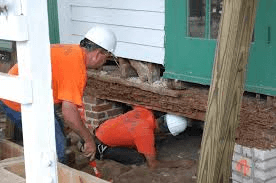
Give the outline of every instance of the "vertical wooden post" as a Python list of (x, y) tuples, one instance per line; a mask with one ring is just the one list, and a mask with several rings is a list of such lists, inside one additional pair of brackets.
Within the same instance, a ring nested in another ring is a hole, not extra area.
[(28, 27), (28, 34), (29, 40), (25, 42), (17, 42), (17, 49), (19, 72), (19, 77), (26, 79), (31, 81), (32, 97), (32, 103), (22, 103), (21, 107), (22, 115), (23, 138), (26, 179), (26, 183), (35, 183), (39, 182), (48, 183), (57, 183), (57, 163), (56, 148), (55, 133), (54, 110), (52, 87), (52, 79), (50, 55), (49, 29), (48, 24), (47, 1), (43, 0), (21, 0), (22, 14), (27, 17)]
[(229, 182), (232, 158), (235, 141), (235, 131), (239, 121), (239, 115), (242, 96), (244, 89), (244, 84), (248, 55), (254, 27), (257, 2), (257, 0), (224, 0), (223, 11), (223, 15), (221, 21), (218, 40), (215, 60), (213, 70), (213, 78), (209, 93), (207, 114), (205, 118), (206, 122), (204, 130), (200, 159), (198, 170), (198, 183), (208, 183)]

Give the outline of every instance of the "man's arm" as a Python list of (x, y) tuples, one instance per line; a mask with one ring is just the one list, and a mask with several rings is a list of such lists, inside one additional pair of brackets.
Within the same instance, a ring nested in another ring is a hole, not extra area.
[(156, 160), (156, 157), (151, 155), (145, 155), (145, 157), (147, 161), (148, 167), (152, 169), (154, 169), (158, 168), (159, 162), (160, 161)]
[(75, 132), (81, 137), (84, 139), (85, 143), (85, 151), (87, 154), (91, 153), (94, 155), (96, 151), (96, 149), (95, 142), (93, 137), (89, 131), (85, 126), (82, 121), (77, 107), (76, 105), (72, 103), (67, 101), (63, 101), (62, 104), (62, 112), (64, 116), (65, 123)]

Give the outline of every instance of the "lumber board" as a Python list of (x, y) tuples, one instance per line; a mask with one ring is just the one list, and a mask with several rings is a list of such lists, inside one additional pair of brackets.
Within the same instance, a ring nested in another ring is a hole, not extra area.
[[(208, 108), (205, 119), (206, 121), (203, 136), (198, 171), (197, 183), (228, 183), (230, 180), (232, 160), (235, 142), (235, 132), (239, 122), (239, 117), (242, 101), (242, 96), (244, 88), (246, 68), (254, 27), (256, 14), (257, 0), (224, 0), (223, 5), (223, 14), (221, 19), (215, 59), (213, 70), (212, 81), (208, 98)], [(257, 100), (260, 101), (260, 95), (257, 95)]]
[[(173, 90), (162, 87), (154, 87), (151, 85), (144, 83), (137, 83), (125, 80), (119, 77), (115, 77), (108, 75), (100, 74), (96, 72), (88, 72), (88, 79), (87, 88), (84, 94), (98, 97), (96, 98), (106, 99), (123, 103), (134, 105), (141, 105), (150, 109), (166, 112), (179, 115), (184, 115), (190, 118), (204, 120), (204, 117), (206, 109), (208, 93), (208, 90), (201, 90), (200, 88), (196, 88), (184, 90)], [(204, 100), (197, 100), (197, 98), (201, 98)]]

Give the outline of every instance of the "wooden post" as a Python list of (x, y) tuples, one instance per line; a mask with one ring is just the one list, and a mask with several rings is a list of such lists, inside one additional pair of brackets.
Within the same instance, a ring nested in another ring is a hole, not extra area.
[[(0, 73), (0, 86), (5, 86), (0, 88), (0, 98), (6, 99), (17, 102), (21, 104), (24, 149), (24, 154), (26, 178), (26, 183), (35, 183), (39, 182), (48, 183), (57, 183), (58, 179), (55, 134), (54, 111), (53, 97), (51, 85), (52, 81), (50, 54), (49, 32), (47, 10), (47, 1), (43, 0), (17, 0), (15, 1), (4, 1), (7, 12), (7, 17), (0, 16), (0, 39), (16, 41), (19, 71), (19, 76), (10, 76)], [(0, 7), (4, 6), (0, 2)]]
[(229, 182), (234, 145), (235, 145), (235, 131), (239, 121), (239, 115), (241, 104), (242, 95), (244, 90), (244, 83), (246, 70), (246, 66), (254, 27), (257, 2), (257, 0), (224, 0), (223, 11), (220, 27), (215, 60), (213, 70), (213, 78), (209, 93), (208, 104), (208, 110), (205, 118), (206, 122), (204, 130), (199, 166), (198, 167), (198, 172), (197, 183), (208, 183)]

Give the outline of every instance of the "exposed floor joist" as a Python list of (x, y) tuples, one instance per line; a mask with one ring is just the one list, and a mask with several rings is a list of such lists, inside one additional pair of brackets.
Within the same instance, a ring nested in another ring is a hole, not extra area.
[[(160, 87), (139, 82), (133, 82), (129, 79), (123, 79), (118, 76), (111, 76), (100, 72), (88, 71), (88, 80), (86, 94), (88, 95), (92, 95), (98, 98), (120, 102), (133, 105), (141, 105), (154, 110), (181, 115), (194, 119), (204, 121), (205, 114), (207, 106), (208, 94), (208, 87), (200, 86), (196, 85), (192, 86), (188, 86), (185, 90), (175, 90), (167, 89), (161, 86)], [(240, 125), (236, 132), (237, 142), (242, 145), (264, 149), (272, 148), (275, 144), (276, 138), (273, 136), (268, 136), (269, 132), (275, 128), (274, 126), (276, 122), (276, 108), (272, 105), (264, 100), (254, 98), (246, 95), (243, 98), (240, 117)]]

